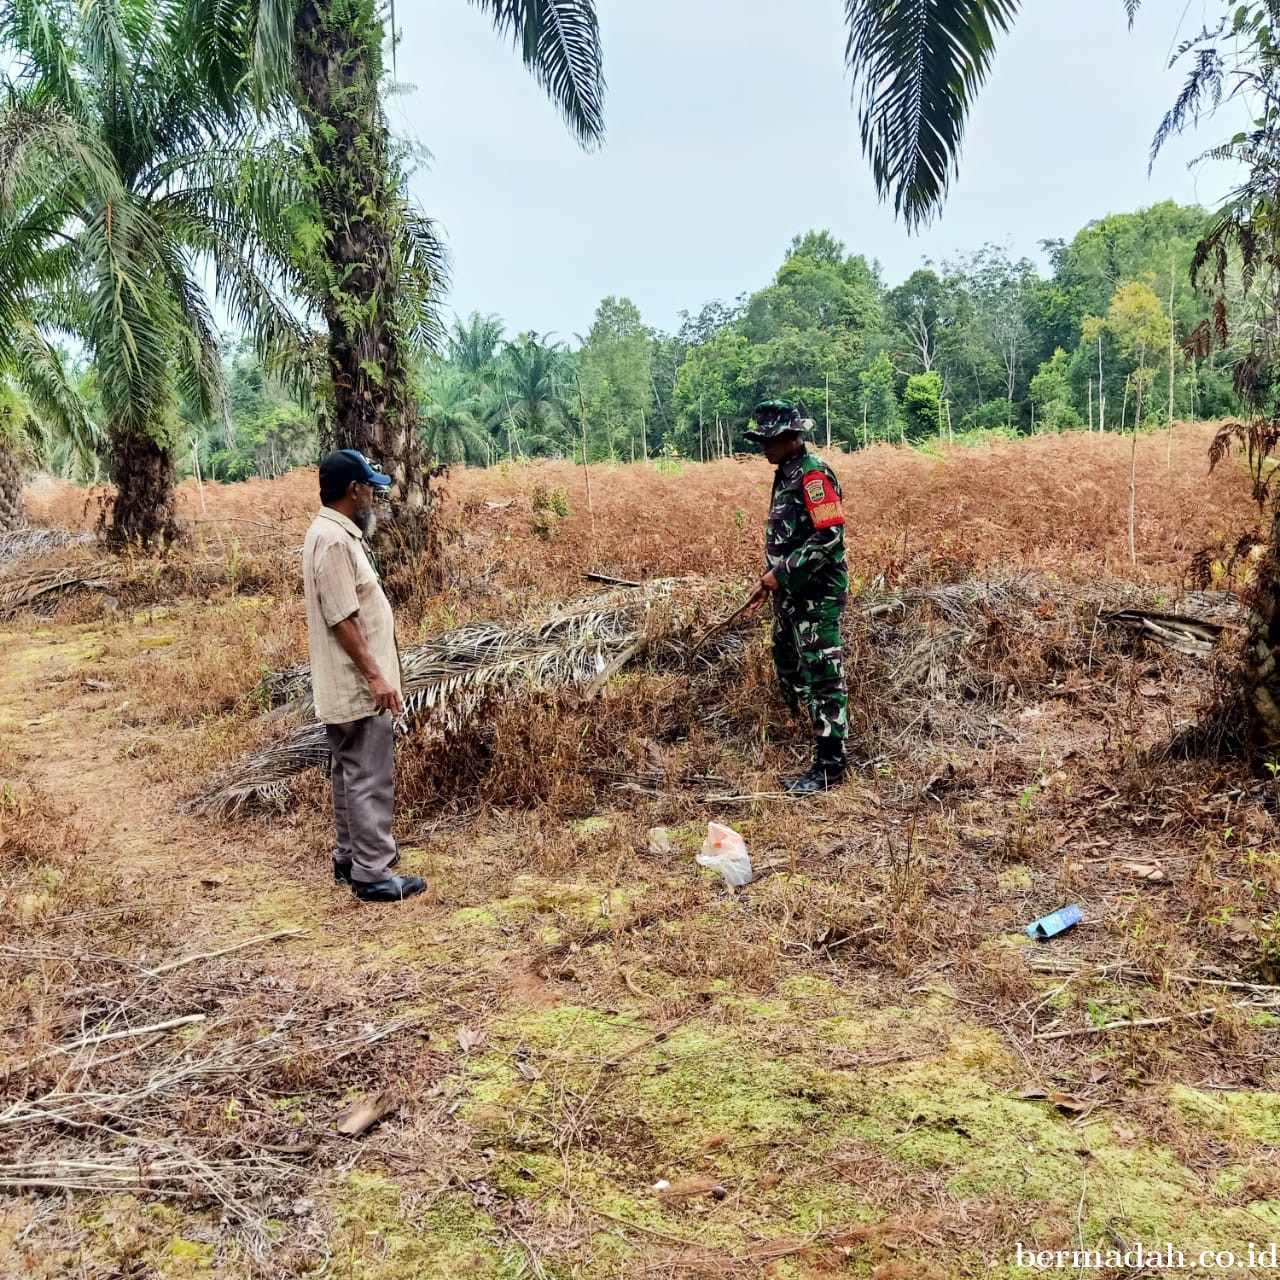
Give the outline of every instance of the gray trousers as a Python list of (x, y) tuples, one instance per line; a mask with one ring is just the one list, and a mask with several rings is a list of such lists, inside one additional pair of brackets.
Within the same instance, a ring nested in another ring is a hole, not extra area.
[(397, 848), (391, 832), (394, 803), (394, 718), (386, 713), (339, 724), (325, 725), (332, 759), (332, 795), (337, 844), (334, 862), (350, 869), (353, 880), (372, 884), (388, 879)]

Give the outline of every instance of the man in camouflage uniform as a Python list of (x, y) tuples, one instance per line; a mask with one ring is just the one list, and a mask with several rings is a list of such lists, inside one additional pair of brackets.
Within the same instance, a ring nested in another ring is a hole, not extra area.
[(761, 444), (766, 458), (776, 469), (766, 532), (766, 570), (749, 600), (754, 615), (770, 597), (773, 602), (773, 657), (784, 700), (796, 715), (804, 708), (813, 725), (815, 748), (813, 767), (801, 777), (784, 780), (783, 786), (794, 795), (809, 795), (837, 784), (846, 777), (847, 697), (839, 617), (847, 600), (849, 583), (844, 542), (844, 519), (841, 489), (832, 469), (807, 447), (803, 434), (814, 426), (791, 401), (764, 401), (754, 410), (755, 427), (744, 435)]

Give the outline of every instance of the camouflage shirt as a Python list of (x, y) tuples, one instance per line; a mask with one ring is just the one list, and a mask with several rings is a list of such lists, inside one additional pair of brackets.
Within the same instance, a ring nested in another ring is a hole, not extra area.
[(845, 521), (840, 486), (830, 466), (807, 449), (792, 456), (776, 468), (766, 532), (766, 568), (774, 573), (779, 583), (781, 597), (794, 601), (837, 600), (843, 604), (849, 585), (843, 531)]

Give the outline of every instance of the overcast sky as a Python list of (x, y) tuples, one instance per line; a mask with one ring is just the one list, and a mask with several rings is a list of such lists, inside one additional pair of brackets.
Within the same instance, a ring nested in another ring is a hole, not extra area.
[(1220, 6), (1146, 1), (1129, 33), (1121, 0), (1031, 0), (1002, 49), (968, 130), (961, 172), (940, 221), (911, 237), (877, 201), (859, 145), (844, 65), (843, 0), (599, 0), (608, 92), (605, 146), (592, 154), (581, 151), (509, 46), (499, 41), (484, 14), (462, 0), (418, 0), (400, 4), (399, 80), (415, 88), (390, 102), (393, 127), (429, 148), (433, 160), (413, 178), (414, 194), (444, 230), (454, 263), (450, 309), (498, 313), (512, 332), (528, 328), (570, 339), (588, 328), (597, 302), (608, 293), (630, 296), (651, 325), (672, 330), (680, 312), (768, 284), (794, 233), (830, 228), (850, 249), (880, 261), (888, 282), (897, 284), (927, 256), (936, 260), (991, 240), (1035, 257), (1042, 238), (1068, 237), (1090, 219), (1168, 199), (1213, 205), (1226, 194), (1229, 176), (1219, 166), (1187, 170), (1188, 160), (1236, 126), (1224, 118), (1170, 144), (1147, 178), (1150, 135), (1176, 94), (1185, 70), (1166, 70), (1175, 34), (1192, 35)]

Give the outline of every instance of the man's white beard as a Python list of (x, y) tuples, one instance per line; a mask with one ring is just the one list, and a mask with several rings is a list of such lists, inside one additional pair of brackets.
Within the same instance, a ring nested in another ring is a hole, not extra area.
[(372, 538), (376, 531), (377, 525), (377, 518), (376, 509), (370, 508), (356, 511), (354, 518), (354, 522), (361, 531), (365, 538)]

